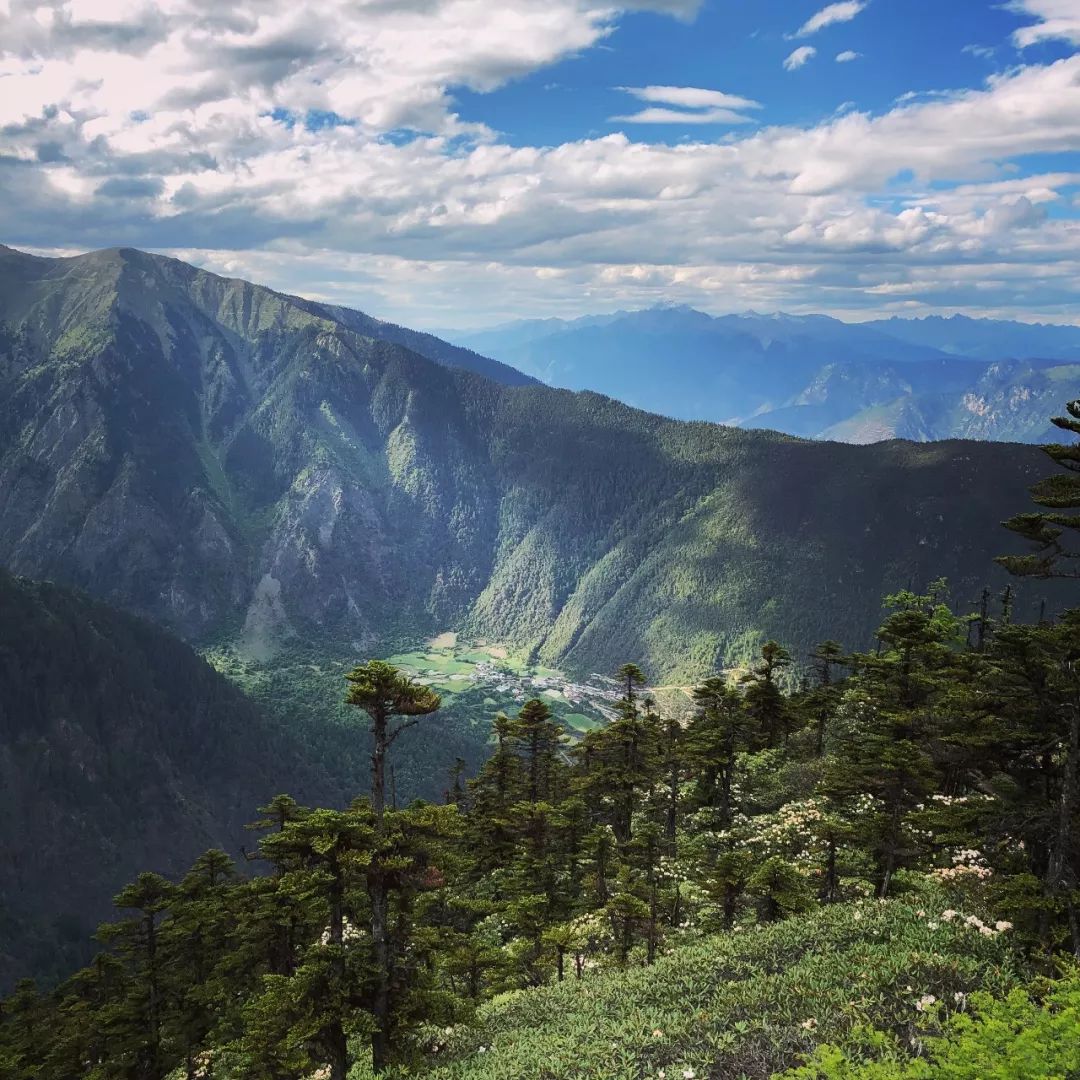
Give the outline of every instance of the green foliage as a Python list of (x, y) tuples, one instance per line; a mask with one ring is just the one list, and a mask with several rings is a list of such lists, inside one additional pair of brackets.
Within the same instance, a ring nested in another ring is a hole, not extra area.
[[(811, 1052), (819, 1040), (846, 1041), (859, 1026), (872, 1024), (903, 1040), (921, 1033), (923, 1014), (915, 1007), (925, 993), (946, 1002), (978, 985), (999, 993), (1013, 988), (1017, 979), (1003, 941), (982, 938), (952, 924), (931, 925), (913, 906), (899, 901), (873, 902), (833, 907), (767, 927), (706, 939), (659, 958), (653, 967), (611, 972), (503, 996), (480, 1009), (475, 1025), (457, 1027), (441, 1040), (443, 1047), (416, 1075), (428, 1080), (651, 1080), (661, 1074), (680, 1080), (687, 1069), (697, 1077), (726, 1076), (767, 1077)], [(355, 1080), (368, 1075), (358, 1068)]]
[(13, 578), (0, 570), (0, 815), (6, 824), (0, 843), (4, 902), (0, 907), (0, 990), (6, 990), (26, 971), (50, 983), (90, 958), (89, 940), (95, 924), (109, 915), (111, 898), (121, 884), (146, 866), (177, 876), (209, 845), (238, 853), (248, 810), (287, 786), (306, 802), (342, 803), (364, 776), (366, 768), (325, 767), (305, 745), (304, 734), (270, 721), (245, 696), (182, 643), (164, 630), (63, 587)]
[[(871, 1030), (860, 1034), (852, 1041), (868, 1043), (866, 1051), (842, 1049), (831, 1045), (820, 1047), (807, 1065), (783, 1074), (793, 1080), (1065, 1080), (1080, 1073), (1080, 981), (1075, 976), (1044, 989), (1039, 999), (1019, 987), (1000, 1000), (984, 992), (972, 994), (964, 1002), (965, 1011), (949, 1015), (940, 1034), (920, 1034), (923, 1058), (912, 1060), (899, 1040)], [(939, 1010), (931, 1010), (932, 1024), (938, 1026)]]
[[(1046, 445), (1042, 449), (1057, 465), (1066, 470), (1036, 483), (1031, 489), (1031, 500), (1045, 510), (1017, 514), (1006, 522), (1004, 526), (1036, 548), (1032, 554), (1001, 556), (996, 560), (1010, 572), (1020, 577), (1076, 577), (1075, 560), (1080, 557), (1075, 537), (1080, 528), (1080, 514), (1066, 512), (1080, 509), (1080, 448), (1075, 440), (1071, 443)], [(1080, 399), (1066, 403), (1067, 416), (1053, 418), (1052, 424), (1074, 436), (1080, 434)]]

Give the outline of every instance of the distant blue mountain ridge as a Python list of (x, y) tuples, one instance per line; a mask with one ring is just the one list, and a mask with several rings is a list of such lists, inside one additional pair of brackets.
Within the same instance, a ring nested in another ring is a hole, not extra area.
[(1042, 443), (1056, 432), (1049, 421), (1065, 400), (1080, 395), (1080, 326), (1026, 323), (955, 316), (848, 323), (824, 315), (746, 314), (713, 316), (683, 305), (664, 305), (572, 320), (549, 319), (521, 321), (478, 331), (443, 332), (454, 344), (500, 361), (549, 384), (573, 390), (594, 390), (640, 408), (672, 417), (774, 429), (809, 438), (864, 443), (899, 438), (923, 441), (954, 438)]

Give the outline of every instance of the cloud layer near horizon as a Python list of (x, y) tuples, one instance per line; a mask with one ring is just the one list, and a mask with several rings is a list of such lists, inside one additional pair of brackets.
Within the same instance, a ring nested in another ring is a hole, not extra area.
[[(331, 0), (314, 9), (280, 0), (244, 0), (227, 8), (206, 0), (0, 0), (0, 239), (44, 249), (129, 244), (185, 254), (206, 265), (417, 323), (451, 325), (530, 313), (564, 313), (667, 298), (715, 306), (852, 312), (956, 309), (1075, 318), (1080, 291), (1080, 222), (1060, 213), (1080, 179), (1066, 170), (1021, 177), (1009, 162), (1022, 155), (1080, 150), (1080, 56), (1005, 70), (977, 89), (902, 102), (879, 116), (853, 110), (809, 128), (764, 126), (718, 140), (655, 144), (616, 134), (543, 147), (509, 145), (483, 125), (465, 123), (455, 112), (454, 88), (488, 91), (600, 43), (633, 8), (692, 19), (698, 0), (642, 0), (610, 8), (578, 0), (504, 0)], [(624, 89), (646, 107), (623, 121), (646, 125), (692, 115), (698, 124), (750, 124), (759, 105), (725, 88), (648, 86)], [(1080, 6), (1073, 0), (1014, 0), (1032, 23), (1016, 35), (1019, 48), (1051, 38), (1080, 44)], [(820, 11), (818, 31), (865, 5), (837, 3)]]

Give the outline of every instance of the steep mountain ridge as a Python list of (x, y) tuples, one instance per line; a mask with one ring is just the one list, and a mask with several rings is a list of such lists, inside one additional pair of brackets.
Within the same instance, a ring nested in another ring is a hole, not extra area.
[(990, 560), (1005, 543), (995, 523), (1026, 500), (1026, 487), (1046, 469), (1035, 450), (975, 443), (861, 448), (661, 419), (595, 394), (499, 384), (468, 371), (438, 365), (395, 342), (366, 336), (325, 308), (142, 253), (119, 250), (59, 261), (4, 254), (0, 314), (0, 561), (22, 574), (74, 582), (115, 603), (162, 620), (192, 640), (229, 642), (257, 661), (313, 640), (340, 656), (376, 651), (390, 642), (456, 627), (573, 670), (606, 669), (634, 656), (660, 678), (687, 679), (744, 659), (763, 636), (779, 636), (799, 650), (840, 627), (854, 646), (870, 639), (883, 593), (945, 574), (965, 599), (999, 577)]

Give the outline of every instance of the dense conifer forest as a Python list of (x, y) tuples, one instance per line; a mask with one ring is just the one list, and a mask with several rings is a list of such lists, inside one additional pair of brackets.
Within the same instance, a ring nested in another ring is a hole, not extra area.
[[(53, 990), (20, 983), (0, 1011), (0, 1075), (6, 1080), (196, 1080), (355, 1080), (375, 1074), (464, 1080), (526, 1078), (883, 1077), (1077, 1076), (1080, 1051), (1080, 611), (1020, 623), (1008, 587), (969, 610), (942, 581), (889, 596), (874, 648), (859, 652), (825, 639), (806, 668), (779, 642), (768, 641), (744, 670), (701, 680), (687, 722), (658, 708), (641, 667), (624, 663), (616, 719), (571, 744), (540, 699), (493, 720), (493, 752), (474, 776), (451, 767), (444, 802), (395, 805), (385, 767), (403, 731), (438, 724), (439, 697), (381, 660), (356, 666), (342, 691), (371, 732), (370, 790), (342, 810), (305, 806), (284, 793), (253, 814), (251, 864), (210, 849), (177, 881), (143, 872), (116, 896), (117, 919), (100, 928), (98, 958)], [(1060, 470), (1033, 489), (1037, 510), (1010, 518), (1007, 527), (1030, 543), (1030, 553), (1001, 559), (1016, 577), (1073, 575), (1080, 504), (1080, 447), (1047, 447)], [(1080, 433), (1080, 401), (1057, 426)]]

